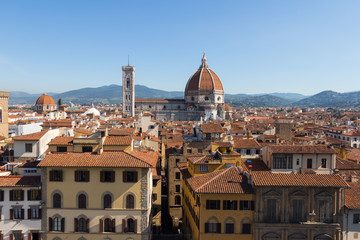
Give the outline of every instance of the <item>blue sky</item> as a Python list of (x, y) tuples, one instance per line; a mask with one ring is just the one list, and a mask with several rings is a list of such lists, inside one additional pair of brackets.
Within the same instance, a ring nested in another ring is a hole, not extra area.
[(121, 84), (121, 66), (125, 65), (130, 54), (130, 64), (136, 67), (136, 83), (163, 90), (183, 91), (188, 79), (200, 64), (203, 50), (205, 51), (210, 68), (216, 72), (222, 81), (226, 93), (253, 93), (294, 92), (309, 95), (325, 90), (344, 92), (360, 90), (360, 1), (307, 0), (281, 1), (269, 0), (239, 1), (123, 1), (115, 0), (94, 1), (86, 0), (38, 1), (19, 0), (15, 1), (0, 1), (0, 89), (10, 91), (25, 91), (31, 93), (60, 92), (86, 87), (96, 87), (113, 84)]

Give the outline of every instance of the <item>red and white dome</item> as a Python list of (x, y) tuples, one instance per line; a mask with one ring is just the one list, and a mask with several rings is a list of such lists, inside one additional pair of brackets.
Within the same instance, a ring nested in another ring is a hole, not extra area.
[(209, 68), (207, 64), (207, 60), (204, 53), (202, 60), (202, 62), (199, 68), (189, 79), (186, 86), (185, 91), (185, 96), (189, 95), (193, 95), (195, 93), (206, 92), (223, 91), (223, 87), (220, 78)]

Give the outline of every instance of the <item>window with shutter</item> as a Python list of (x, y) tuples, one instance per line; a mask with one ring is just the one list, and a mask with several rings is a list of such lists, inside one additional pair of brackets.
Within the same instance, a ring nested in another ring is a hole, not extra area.
[(2, 190), (0, 190), (0, 201), (4, 201), (4, 191)]
[(101, 171), (101, 182), (115, 182), (115, 172), (113, 171)]
[(123, 174), (123, 181), (126, 182), (137, 182), (138, 180), (138, 175), (137, 171), (124, 171)]
[(89, 182), (89, 171), (85, 170), (78, 170), (76, 171), (75, 172), (75, 181), (78, 182)]
[(55, 181), (59, 182), (63, 181), (63, 175), (62, 170), (51, 170), (49, 175), (50, 177), (50, 181)]

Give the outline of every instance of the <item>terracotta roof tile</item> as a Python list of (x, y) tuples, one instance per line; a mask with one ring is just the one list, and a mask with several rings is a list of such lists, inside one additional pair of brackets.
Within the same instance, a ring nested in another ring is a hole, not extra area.
[(320, 145), (272, 145), (268, 147), (274, 153), (327, 153), (336, 154), (337, 152), (333, 149), (326, 146)]
[(201, 128), (203, 133), (223, 133), (224, 131), (222, 127), (219, 123), (206, 123), (202, 124)]
[(131, 136), (107, 136), (104, 142), (104, 146), (118, 146), (131, 145), (132, 140)]
[(256, 139), (247, 139), (235, 136), (233, 137), (234, 143), (234, 148), (237, 149), (260, 149), (261, 147), (262, 146), (258, 143)]
[(16, 176), (10, 175), (12, 176), (0, 176), (0, 187), (40, 187), (41, 182), (40, 181), (40, 176)]
[(113, 129), (109, 130), (108, 135), (111, 136), (123, 136), (132, 135), (135, 131), (135, 129), (133, 128), (111, 128)]
[(37, 141), (41, 139), (47, 132), (47, 130), (43, 130), (43, 131), (35, 133), (24, 135), (14, 137), (13, 140), (18, 141)]
[(131, 167), (146, 168), (153, 166), (147, 162), (147, 159), (140, 159), (138, 155), (133, 154), (125, 152), (112, 152), (104, 152), (100, 154), (86, 153), (53, 153), (46, 156), (41, 162), (38, 166), (41, 167)]
[(351, 188), (349, 189), (345, 189), (345, 205), (347, 208), (354, 209), (360, 209), (360, 181), (356, 181), (358, 182), (351, 182), (347, 183), (349, 184)]
[(52, 145), (65, 146), (70, 146), (74, 143), (73, 142), (74, 137), (69, 137), (59, 136), (57, 137), (56, 137), (49, 142), (48, 145)]
[(186, 180), (194, 192), (203, 193), (224, 193), (245, 194), (249, 194), (253, 193), (253, 189), (249, 183), (248, 185), (246, 176), (242, 174), (240, 168), (236, 167), (232, 167), (224, 169), (199, 176), (190, 178)]
[(318, 174), (291, 174), (281, 173), (259, 172), (253, 172), (252, 176), (255, 187), (264, 186), (286, 186), (290, 187), (295, 186), (321, 187), (337, 187), (346, 188), (350, 186), (344, 181), (340, 175)]

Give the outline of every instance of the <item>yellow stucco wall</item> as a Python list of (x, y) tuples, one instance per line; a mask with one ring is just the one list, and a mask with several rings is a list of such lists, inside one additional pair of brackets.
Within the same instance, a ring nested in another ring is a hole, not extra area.
[[(82, 168), (47, 168), (47, 175), (49, 180), (49, 171), (54, 169), (59, 170), (63, 170), (63, 182), (47, 182), (47, 202), (50, 203), (54, 191), (61, 191), (64, 200), (63, 205), (64, 208), (77, 208), (76, 203), (76, 197), (78, 193), (85, 192), (88, 197), (88, 208), (102, 208), (102, 194), (108, 191), (112, 193), (114, 197), (113, 208), (124, 208), (124, 197), (129, 193), (133, 193), (135, 196), (135, 208), (140, 208), (140, 195), (141, 185), (140, 181), (134, 183), (123, 183), (123, 171), (137, 171), (139, 181), (141, 177), (141, 169), (139, 168)], [(100, 182), (100, 170), (111, 170), (115, 171), (115, 182)], [(90, 177), (89, 182), (75, 182), (75, 170), (90, 170)]]
[[(241, 234), (242, 230), (242, 223), (251, 223), (253, 232), (254, 215), (254, 211), (250, 210), (239, 210), (239, 201), (238, 204), (237, 210), (223, 210), (223, 204), (222, 200), (255, 200), (255, 194), (193, 194), (191, 190), (187, 186), (184, 179), (183, 186), (184, 197), (183, 202), (184, 215), (182, 219), (187, 219), (192, 231), (191, 234), (193, 240), (218, 240), (239, 239), (250, 240), (254, 236), (251, 234)], [(219, 223), (221, 223), (221, 233), (205, 233), (205, 223), (212, 218), (216, 218)], [(220, 210), (210, 210), (206, 209), (206, 200), (221, 200), (220, 204), (221, 206)], [(227, 219), (232, 219), (235, 225), (235, 233), (231, 234), (225, 234), (225, 223)], [(188, 208), (188, 205), (193, 207), (195, 214), (199, 220), (199, 229)], [(199, 199), (200, 205), (196, 203), (196, 199)], [(187, 197), (189, 204), (184, 203)]]

